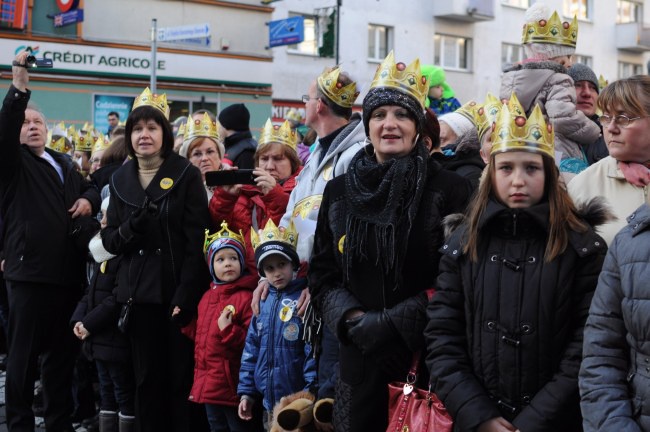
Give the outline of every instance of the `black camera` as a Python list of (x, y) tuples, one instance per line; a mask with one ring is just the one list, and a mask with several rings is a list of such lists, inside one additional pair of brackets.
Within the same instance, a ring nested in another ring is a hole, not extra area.
[(37, 58), (32, 55), (26, 57), (25, 64), (20, 64), (15, 61), (11, 62), (13, 66), (19, 66), (27, 68), (53, 68), (53, 62), (51, 59), (41, 58)]

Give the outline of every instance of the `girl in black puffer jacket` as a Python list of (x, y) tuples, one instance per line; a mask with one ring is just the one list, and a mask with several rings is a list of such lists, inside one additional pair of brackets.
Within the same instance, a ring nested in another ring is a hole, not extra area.
[(465, 223), (453, 232), (443, 247), (436, 293), (427, 309), (428, 323), (425, 333), (428, 349), (427, 361), (434, 390), (444, 403), (454, 419), (456, 431), (581, 431), (581, 423), (577, 379), (581, 360), (583, 327), (606, 251), (606, 244), (593, 230), (589, 222), (576, 210), (566, 192), (559, 184), (554, 158), (552, 129), (546, 125), (540, 111), (536, 108), (528, 119), (516, 112), (517, 101), (511, 100), (512, 113), (505, 105), (493, 130), (491, 159)]

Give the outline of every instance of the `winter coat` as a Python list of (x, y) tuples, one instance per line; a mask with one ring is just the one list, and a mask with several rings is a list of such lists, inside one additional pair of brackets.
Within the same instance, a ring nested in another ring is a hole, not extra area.
[(2, 201), (0, 208), (0, 217), (3, 222), (4, 251), (5, 257), (4, 278), (13, 281), (29, 282), (73, 287), (78, 290), (81, 297), (85, 283), (85, 256), (89, 238), (76, 243), (78, 227), (86, 221), (91, 222), (91, 216), (72, 219), (68, 211), (79, 198), (85, 198), (90, 202), (94, 214), (99, 210), (100, 202), (98, 191), (77, 172), (70, 158), (49, 149), (44, 149), (60, 166), (63, 173), (63, 184), (57, 172), (47, 160), (35, 154), (25, 145), (20, 143), (20, 135), (25, 116), (25, 111), (31, 92), (24, 93), (11, 86), (4, 100), (0, 114), (0, 194)]
[(457, 150), (454, 154), (449, 156), (442, 153), (433, 153), (431, 157), (435, 159), (446, 169), (454, 172), (463, 177), (467, 178), (470, 182), (472, 187), (472, 191), (475, 191), (478, 187), (480, 178), (485, 167), (485, 164), (482, 159), (478, 150), (474, 149), (463, 149), (461, 150)]
[(279, 225), (287, 227), (292, 219), (299, 235), (298, 240), (297, 251), (301, 261), (308, 262), (312, 252), (316, 224), (325, 186), (332, 179), (346, 172), (352, 157), (361, 149), (366, 138), (364, 127), (360, 117), (354, 114), (349, 123), (337, 136), (331, 144), (326, 154), (322, 156), (323, 149), (317, 139), (316, 146), (311, 156), (296, 180), (296, 186), (290, 196), (286, 211)]
[[(116, 257), (104, 260), (96, 256), (92, 278), (84, 296), (79, 302), (71, 318), (71, 326), (81, 321), (91, 335), (83, 341), (83, 351), (89, 359), (110, 362), (120, 362), (125, 363), (131, 360), (129, 342), (125, 334), (118, 330), (117, 325), (120, 310), (120, 306), (116, 304), (113, 292), (115, 288), (116, 279), (121, 257)], [(104, 251), (106, 258), (111, 255)]]
[[(169, 316), (174, 305), (182, 310), (175, 320), (180, 324), (187, 324), (195, 314), (200, 297), (209, 285), (209, 272), (202, 253), (205, 230), (209, 225), (209, 217), (207, 199), (200, 171), (186, 159), (171, 153), (163, 162), (145, 191), (138, 180), (138, 167), (136, 158), (128, 162), (111, 177), (110, 190), (111, 199), (107, 212), (107, 226), (101, 233), (106, 250), (116, 255), (123, 255), (118, 274), (116, 296), (118, 303), (126, 303), (132, 296), (134, 303), (166, 305), (170, 307)], [(136, 209), (144, 207), (149, 200), (158, 207), (144, 231), (140, 232), (133, 230), (130, 220), (131, 215)]]
[[(247, 267), (252, 274), (257, 274), (257, 266), (254, 251), (250, 242), (250, 233), (251, 227), (263, 229), (270, 218), (277, 226), (285, 213), (290, 194), (296, 185), (296, 179), (302, 168), (300, 167), (294, 173), (281, 184), (277, 184), (268, 194), (264, 195), (255, 185), (243, 185), (239, 195), (230, 194), (222, 188), (216, 188), (209, 204), (209, 208), (212, 224), (216, 230), (220, 230), (220, 223), (225, 220), (232, 231), (237, 232), (241, 230), (246, 241), (246, 261)], [(252, 220), (255, 214), (255, 221)]]
[[(281, 291), (270, 285), (267, 299), (261, 302), (260, 315), (252, 317), (246, 338), (239, 377), (238, 394), (252, 396), (262, 394), (264, 410), (270, 411), (281, 398), (301, 390), (314, 392), (316, 383), (316, 363), (311, 352), (310, 346), (303, 341), (304, 326), (301, 318), (297, 316), (296, 304), (301, 292), (306, 286), (306, 279), (296, 279)], [(291, 310), (290, 318), (281, 318), (281, 311)]]
[[(239, 403), (237, 389), (242, 352), (248, 328), (252, 315), (251, 302), (253, 289), (257, 286), (258, 276), (244, 275), (232, 283), (222, 284), (212, 283), (209, 290), (205, 292), (198, 306), (198, 318), (182, 331), (195, 341), (194, 382), (188, 400), (198, 403), (204, 403), (236, 407)], [(230, 306), (234, 307), (232, 324), (220, 330), (218, 324), (218, 320), (222, 312)]]
[(601, 130), (601, 134), (595, 142), (588, 144), (584, 147), (585, 152), (589, 165), (592, 165), (597, 162), (610, 155), (608, 149), (602, 133), (602, 126), (600, 123), (598, 114), (595, 114), (589, 117)]
[(500, 91), (500, 98), (509, 99), (513, 91), (528, 114), (530, 114), (537, 103), (553, 126), (555, 135), (556, 164), (560, 167), (560, 172), (574, 175), (587, 168), (588, 164), (581, 147), (595, 142), (601, 133), (599, 127), (576, 108), (576, 96), (574, 84), (563, 65), (550, 61), (541, 61), (512, 65), (505, 68)]
[(250, 131), (239, 131), (228, 137), (226, 137), (224, 141), (225, 151), (223, 158), (227, 159), (232, 162), (232, 165), (241, 169), (253, 169), (255, 166), (254, 159), (254, 155), (257, 148), (257, 141), (254, 140)]
[[(606, 251), (605, 241), (589, 227), (582, 233), (570, 231), (568, 245), (564, 252), (550, 262), (544, 260), (548, 231), (549, 206), (546, 201), (526, 209), (510, 209), (491, 199), (479, 223), (478, 261), (473, 263), (463, 251), (467, 225), (463, 225), (454, 232), (443, 247), (436, 292), (427, 309), (428, 322), (425, 332), (428, 353), (426, 362), (430, 372), (432, 387), (454, 419), (456, 431), (474, 431), (483, 422), (501, 415), (521, 431), (573, 432), (581, 430), (577, 380), (581, 357), (583, 327)], [(603, 212), (601, 208), (592, 208), (591, 213)]]
[(650, 431), (650, 213), (650, 207), (646, 204), (630, 215), (628, 225), (617, 234), (610, 246), (592, 303), (585, 329), (582, 365), (580, 371), (580, 392), (585, 431)]
[(584, 203), (596, 197), (603, 197), (608, 203), (617, 219), (608, 222), (597, 228), (598, 232), (604, 239), (610, 245), (614, 237), (626, 224), (626, 218), (644, 203), (650, 203), (649, 187), (638, 187), (627, 182), (622, 172), (618, 169), (616, 160), (609, 156), (594, 164), (571, 180), (568, 184), (567, 189), (570, 196), (577, 205)]

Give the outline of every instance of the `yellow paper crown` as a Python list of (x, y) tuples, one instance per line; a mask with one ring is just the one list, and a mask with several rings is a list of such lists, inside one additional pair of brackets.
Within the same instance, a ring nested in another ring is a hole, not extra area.
[(76, 151), (92, 152), (94, 144), (94, 140), (90, 134), (82, 135), (75, 131), (74, 135), (72, 138), (73, 143)]
[(65, 154), (69, 153), (72, 149), (72, 145), (69, 140), (68, 140), (64, 137), (62, 136), (55, 141), (51, 141), (48, 145), (49, 148), (60, 153), (64, 153)]
[(161, 112), (168, 120), (170, 109), (167, 100), (166, 94), (153, 94), (150, 90), (148, 86), (135, 100), (132, 109), (132, 111), (139, 107), (144, 106), (150, 106), (155, 108)]
[(181, 123), (181, 124), (178, 128), (176, 135), (176, 137), (184, 137), (186, 126), (186, 124), (185, 123)]
[(479, 112), (479, 125), (477, 126), (478, 130), (479, 140), (482, 140), (486, 133), (491, 132), (492, 126), (495, 123), (503, 105), (503, 102), (490, 93), (487, 93), (485, 102)]
[(190, 117), (185, 125), (181, 125), (184, 129), (184, 141), (190, 140), (199, 137), (206, 137), (211, 138), (218, 142), (219, 139), (217, 123), (213, 121), (207, 113), (204, 113), (202, 119), (197, 119), (195, 120)]
[(608, 80), (606, 80), (602, 74), (601, 74), (598, 79), (599, 91), (602, 91), (608, 84)]
[(85, 132), (92, 128), (92, 124), (90, 124), (87, 122), (86, 121), (80, 130)]
[(295, 130), (292, 129), (288, 120), (285, 120), (281, 126), (274, 125), (268, 118), (261, 134), (259, 141), (260, 146), (270, 143), (279, 143), (291, 147), (295, 152), (298, 139)]
[(378, 68), (369, 89), (377, 87), (394, 88), (415, 98), (420, 104), (424, 108), (425, 99), (428, 92), (427, 78), (421, 74), (420, 62), (417, 57), (412, 63), (407, 66), (403, 63), (395, 63), (393, 50), (391, 51)]
[(341, 71), (340, 67), (338, 66), (326, 70), (318, 77), (317, 82), (319, 90), (335, 103), (344, 108), (351, 108), (360, 93), (356, 89), (356, 83), (352, 82), (344, 86), (343, 83), (339, 82), (339, 78)]
[(251, 228), (250, 232), (251, 240), (251, 244), (255, 250), (260, 246), (265, 243), (273, 241), (278, 241), (286, 243), (290, 245), (295, 249), (297, 245), (298, 235), (292, 220), (289, 225), (289, 226), (282, 230), (276, 226), (272, 219), (269, 219), (266, 225), (259, 236), (256, 230)]
[(103, 136), (100, 135), (94, 139), (94, 144), (92, 149), (92, 153), (95, 153), (99, 151), (103, 151), (107, 149), (110, 145), (110, 142), (106, 141)]
[(575, 15), (572, 22), (562, 22), (558, 14), (554, 11), (548, 20), (543, 19), (536, 22), (523, 24), (522, 44), (536, 43), (553, 44), (567, 46), (575, 48), (577, 43), (578, 29), (578, 22)]
[(483, 105), (476, 102), (472, 100), (466, 103), (455, 111), (455, 112), (464, 116), (470, 120), (477, 128), (482, 123), (481, 114)]
[(554, 135), (552, 125), (546, 122), (540, 107), (536, 104), (528, 119), (514, 92), (507, 105), (503, 106), (495, 124), (492, 134), (492, 146), (491, 154), (513, 151), (526, 151), (546, 155), (554, 159)]
[(208, 250), (210, 245), (215, 241), (219, 239), (225, 238), (229, 238), (234, 240), (240, 243), (245, 250), (246, 246), (244, 237), (240, 229), (239, 234), (232, 231), (228, 228), (228, 224), (224, 221), (222, 221), (221, 226), (222, 229), (210, 235), (209, 230), (205, 229), (205, 237), (203, 249), (204, 255)]

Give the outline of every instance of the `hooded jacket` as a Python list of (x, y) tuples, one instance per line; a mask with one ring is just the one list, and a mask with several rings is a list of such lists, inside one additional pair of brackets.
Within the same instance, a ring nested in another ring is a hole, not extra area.
[[(582, 233), (570, 231), (568, 245), (564, 252), (550, 262), (544, 260), (547, 238), (549, 207), (546, 201), (526, 209), (510, 209), (491, 199), (479, 224), (478, 262), (473, 262), (463, 251), (467, 225), (461, 225), (443, 245), (436, 293), (427, 307), (428, 322), (425, 332), (428, 350), (426, 362), (430, 372), (432, 386), (454, 419), (456, 431), (474, 431), (483, 421), (502, 416), (521, 431), (579, 431), (581, 423), (577, 381), (581, 358), (583, 328), (606, 250), (605, 241), (589, 227)], [(582, 214), (602, 214), (602, 206), (595, 205)]]

